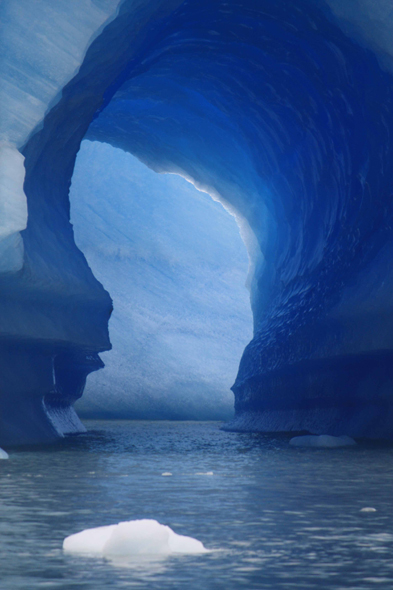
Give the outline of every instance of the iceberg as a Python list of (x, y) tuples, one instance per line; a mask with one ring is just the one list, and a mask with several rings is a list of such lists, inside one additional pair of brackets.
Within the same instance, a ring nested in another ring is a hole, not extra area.
[(200, 541), (190, 537), (176, 534), (170, 527), (163, 525), (152, 519), (144, 519), (122, 522), (117, 524), (85, 530), (67, 537), (63, 543), (63, 549), (65, 553), (82, 554), (104, 557), (112, 559), (122, 559), (149, 555), (153, 556), (179, 554), (201, 554), (209, 552)]
[[(49, 441), (84, 429), (72, 407), (83, 394), (87, 376), (104, 366), (99, 353), (110, 354), (109, 319), (112, 313), (111, 282), (95, 275), (94, 265), (75, 242), (69, 191), (82, 140), (107, 144), (132, 155), (156, 172), (178, 174), (209, 194), (235, 216), (250, 259), (249, 284), (254, 332), (242, 355), (234, 384), (235, 416), (228, 430), (305, 431), (318, 435), (393, 438), (393, 270), (392, 266), (393, 228), (393, 76), (390, 1), (286, 0), (226, 0), (149, 0), (137, 4), (132, 0), (80, 0), (32, 3), (27, 0), (4, 0), (1, 5), (1, 138), (4, 163), (1, 174), (0, 295), (0, 445)], [(162, 416), (161, 406), (155, 399), (153, 411)]]

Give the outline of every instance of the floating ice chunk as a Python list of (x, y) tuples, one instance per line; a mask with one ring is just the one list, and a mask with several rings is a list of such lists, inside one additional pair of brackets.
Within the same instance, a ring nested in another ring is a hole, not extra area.
[(190, 537), (176, 534), (170, 527), (163, 525), (152, 519), (145, 519), (121, 522), (116, 525), (105, 526), (86, 530), (68, 537), (63, 541), (63, 550), (68, 553), (78, 553), (94, 555), (111, 558), (125, 558), (137, 555), (199, 554), (208, 552), (200, 541)]
[(172, 473), (170, 472), (164, 472), (163, 471), (162, 476), (172, 476)]
[(360, 512), (367, 512), (369, 513), (376, 512), (376, 509), (372, 507), (365, 507), (361, 509)]
[(113, 531), (119, 525), (109, 525), (111, 526), (106, 526), (83, 530), (83, 531), (67, 537), (63, 543), (63, 550), (67, 552), (76, 553), (103, 554), (103, 550)]
[(213, 476), (214, 474), (215, 473), (211, 471), (209, 472), (197, 472), (196, 475), (200, 475)]
[(300, 447), (310, 447), (327, 448), (342, 447), (356, 445), (356, 442), (351, 438), (347, 436), (339, 436), (339, 437), (328, 435), (309, 435), (305, 436), (298, 436), (291, 439), (289, 443), (290, 445)]
[(8, 453), (1, 448), (0, 449), (0, 460), (3, 459), (8, 459), (9, 457)]

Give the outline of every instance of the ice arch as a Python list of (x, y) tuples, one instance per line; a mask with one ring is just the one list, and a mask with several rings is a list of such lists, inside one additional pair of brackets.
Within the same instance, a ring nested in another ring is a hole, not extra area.
[[(130, 151), (155, 169), (179, 172), (220, 195), (225, 202), (235, 208), (259, 246), (251, 248), (256, 268), (252, 288), (255, 336), (243, 355), (235, 387), (236, 427), (272, 430), (307, 430), (357, 436), (392, 436), (392, 240), (392, 79), (381, 56), (377, 59), (366, 46), (387, 52), (383, 39), (371, 42), (355, 10), (343, 15), (350, 26), (336, 20), (322, 0), (271, 1), (237, 0), (166, 0), (136, 3), (127, 0), (122, 3), (118, 15), (91, 44), (79, 72), (63, 90), (62, 97), (46, 117), (43, 126), (24, 147), (29, 220), (24, 236), (24, 269), (2, 278), (3, 388), (3, 440), (39, 439), (79, 427), (69, 405), (81, 394), (85, 375), (99, 366), (97, 353), (108, 348), (107, 322), (111, 307), (110, 297), (92, 275), (82, 254), (76, 249), (69, 220), (68, 191), (77, 150), (84, 135)], [(22, 381), (19, 368), (23, 362), (26, 372)], [(45, 393), (45, 412), (41, 400)]]
[(83, 397), (75, 407), (81, 417), (158, 419), (210, 419), (227, 420), (233, 417), (233, 395), (230, 388), (235, 379), (242, 352), (252, 337), (252, 321), (248, 291), (245, 285), (248, 269), (248, 256), (235, 219), (217, 202), (181, 177), (171, 174), (157, 174), (129, 154), (103, 143), (84, 141), (78, 154), (70, 191), (71, 217), (77, 245), (83, 252), (96, 277), (110, 292), (115, 307), (108, 327), (113, 350), (101, 355), (106, 369), (89, 376)]

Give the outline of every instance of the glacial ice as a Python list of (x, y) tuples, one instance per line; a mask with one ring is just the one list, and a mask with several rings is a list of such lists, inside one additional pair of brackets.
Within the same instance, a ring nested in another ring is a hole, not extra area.
[(48, 109), (59, 97), (63, 88), (75, 74), (83, 60), (88, 46), (101, 29), (103, 25), (115, 16), (121, 0), (55, 0), (41, 0), (37, 3), (30, 0), (6, 0), (1, 2), (0, 11), (1, 34), (0, 39), (0, 75), (2, 82), (0, 86), (0, 103), (2, 107), (0, 122), (0, 140), (10, 141), (14, 147), (21, 148), (33, 130), (43, 119)]
[(84, 141), (77, 159), (70, 192), (71, 216), (76, 243), (86, 257), (97, 278), (110, 291), (115, 309), (108, 325), (113, 350), (101, 356), (106, 368), (89, 376), (83, 397), (76, 404), (77, 411), (83, 417), (206, 419), (230, 419), (233, 415), (233, 394), (229, 390), (235, 379), (241, 354), (252, 336), (252, 318), (248, 291), (245, 286), (248, 268), (248, 258), (235, 219), (208, 195), (195, 189), (190, 183), (176, 175), (155, 173), (129, 154), (106, 144)]
[(340, 436), (320, 435), (307, 435), (303, 436), (297, 436), (292, 438), (289, 443), (291, 446), (300, 447), (334, 448), (350, 446), (356, 445), (356, 442), (350, 437), (344, 435)]
[(8, 459), (9, 457), (8, 453), (2, 449), (0, 447), (0, 460), (3, 459)]
[(16, 148), (4, 141), (0, 141), (0, 185), (1, 189), (0, 194), (1, 199), (0, 204), (0, 241), (18, 231), (25, 229), (27, 218), (27, 211), (26, 198), (23, 191), (23, 185), (25, 176), (24, 161), (24, 157)]
[(26, 197), (23, 190), (23, 186), (25, 175), (24, 162), (24, 158), (20, 152), (10, 144), (5, 141), (0, 141), (0, 273), (5, 272), (14, 272), (20, 269), (23, 264), (23, 243), (19, 233), (21, 230), (25, 229), (27, 221), (27, 206)]
[(92, 2), (88, 0), (58, 0), (55, 4), (49, 0), (40, 0), (39, 5), (28, 0), (5, 0), (0, 7), (0, 80), (0, 102), (1, 106), (0, 127), (0, 273), (19, 271), (23, 264), (23, 241), (18, 232), (26, 228), (27, 216), (27, 205), (23, 187), (25, 173), (22, 155), (19, 151), (34, 129), (42, 120), (49, 106), (54, 104), (62, 89), (75, 73), (83, 60), (88, 45), (106, 21), (115, 16), (119, 0), (106, 0), (102, 2)]
[(176, 534), (170, 527), (163, 525), (152, 519), (144, 519), (122, 522), (117, 524), (85, 530), (67, 537), (63, 543), (63, 549), (66, 553), (94, 555), (113, 559), (120, 558), (130, 558), (134, 556), (151, 555), (194, 554), (200, 554), (209, 552), (200, 541), (190, 537)]
[[(105, 142), (129, 152), (158, 172), (178, 172), (218, 197), (241, 221), (255, 274), (249, 280), (255, 333), (245, 350), (234, 386), (236, 416), (231, 428), (297, 431), (393, 438), (393, 275), (391, 254), (393, 245), (392, 170), (393, 142), (392, 16), (389, 2), (321, 0), (233, 1), (183, 0), (68, 0), (31, 2), (27, 0), (3, 0), (0, 9), (1, 34), (0, 137), (13, 178), (2, 183), (0, 258), (0, 377), (0, 444), (49, 440), (82, 429), (71, 407), (82, 394), (86, 376), (102, 366), (98, 353), (110, 350), (108, 323), (112, 306), (111, 299), (76, 245), (70, 219), (69, 189), (76, 157), (83, 139)], [(24, 166), (28, 215), (21, 188)]]

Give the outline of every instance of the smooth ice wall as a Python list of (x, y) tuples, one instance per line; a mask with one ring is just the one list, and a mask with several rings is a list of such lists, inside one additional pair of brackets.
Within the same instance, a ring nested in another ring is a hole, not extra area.
[(252, 319), (248, 291), (245, 286), (248, 269), (248, 256), (235, 219), (220, 204), (178, 175), (155, 173), (129, 154), (104, 143), (84, 141), (78, 154), (70, 190), (71, 214), (76, 244), (84, 253), (97, 279), (110, 291), (114, 307), (108, 328), (113, 349), (101, 355), (106, 368), (89, 376), (83, 398), (75, 405), (79, 415), (85, 417), (196, 419), (229, 419), (233, 413), (233, 395), (230, 388), (235, 380), (241, 354), (252, 337)]

